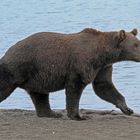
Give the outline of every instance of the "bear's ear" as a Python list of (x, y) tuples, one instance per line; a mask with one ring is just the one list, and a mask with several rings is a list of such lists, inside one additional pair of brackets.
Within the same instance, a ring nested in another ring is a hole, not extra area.
[(119, 47), (121, 42), (126, 38), (126, 32), (123, 30), (121, 30), (118, 32), (117, 33), (115, 36), (115, 46)]
[(132, 30), (131, 32), (135, 37), (138, 33), (138, 32), (136, 28)]
[(119, 42), (121, 42), (126, 38), (126, 34), (124, 30), (120, 30), (118, 33), (118, 38)]

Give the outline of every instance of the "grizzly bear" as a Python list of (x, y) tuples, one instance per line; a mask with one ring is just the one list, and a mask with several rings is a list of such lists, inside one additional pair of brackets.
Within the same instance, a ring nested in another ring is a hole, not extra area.
[(31, 98), (35, 106), (36, 112), (39, 117), (61, 117), (61, 115), (51, 110), (49, 102), (49, 93), (60, 90), (65, 89), (66, 99), (66, 104), (67, 114), (70, 119), (77, 120), (81, 120), (86, 118), (79, 116), (79, 103), (82, 92), (88, 84), (92, 83), (94, 91), (100, 98), (113, 104), (118, 108), (124, 113), (128, 115), (132, 114), (133, 112), (126, 104), (125, 99), (117, 90), (113, 84), (112, 79), (112, 65), (117, 62), (130, 60), (138, 62), (140, 61), (140, 41), (136, 38), (137, 30), (135, 29), (130, 32), (125, 32), (124, 30), (107, 32), (103, 32), (95, 30), (96, 29), (87, 28), (77, 33), (67, 34), (48, 32), (43, 32), (34, 34), (18, 42), (10, 48), (0, 60), (0, 102), (7, 98), (17, 87), (19, 87), (27, 91)]

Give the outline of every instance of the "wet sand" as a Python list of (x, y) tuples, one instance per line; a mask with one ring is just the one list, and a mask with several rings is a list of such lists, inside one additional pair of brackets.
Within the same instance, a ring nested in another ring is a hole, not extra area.
[(69, 120), (66, 115), (66, 111), (64, 110), (55, 110), (62, 113), (63, 113), (63, 117), (58, 119), (59, 118), (38, 118), (35, 113), (35, 111), (19, 110), (0, 110), (0, 140), (87, 140), (140, 140), (140, 116), (139, 114), (135, 114), (131, 116), (127, 116), (121, 113), (109, 111), (103, 111), (85, 110), (81, 110), (81, 113), (89, 117), (89, 119), (88, 120), (80, 121)]

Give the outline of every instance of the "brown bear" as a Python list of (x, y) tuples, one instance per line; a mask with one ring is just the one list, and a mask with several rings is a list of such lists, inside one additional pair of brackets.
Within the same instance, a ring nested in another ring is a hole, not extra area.
[(130, 60), (140, 62), (140, 41), (136, 38), (137, 30), (135, 29), (130, 32), (126, 32), (123, 30), (118, 31), (104, 32), (98, 31), (94, 29), (87, 28), (78, 33), (66, 34), (48, 32), (43, 32), (34, 34), (18, 42), (9, 49), (4, 56), (0, 59), (0, 102), (7, 98), (17, 87), (19, 87), (26, 90), (30, 96), (35, 106), (36, 111), (38, 116), (43, 117), (61, 117), (61, 115), (51, 110), (49, 102), (49, 92), (52, 92), (60, 90), (65, 89), (66, 97), (66, 104), (67, 114), (70, 119), (79, 120), (83, 119), (79, 114), (79, 102), (83, 89), (90, 83), (92, 83), (95, 93), (101, 98), (115, 105), (124, 113), (128, 115), (132, 114), (134, 112), (129, 108), (127, 106), (124, 97), (120, 94), (114, 86), (112, 82), (112, 67), (113, 63), (120, 61), (125, 61)]

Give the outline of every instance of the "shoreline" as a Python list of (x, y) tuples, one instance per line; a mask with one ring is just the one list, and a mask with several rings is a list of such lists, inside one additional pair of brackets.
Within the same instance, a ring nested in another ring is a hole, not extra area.
[(89, 119), (82, 121), (78, 121), (70, 120), (66, 115), (66, 110), (54, 110), (63, 114), (63, 118), (44, 118), (46, 117), (41, 118), (37, 117), (34, 110), (9, 109), (0, 109), (0, 139), (7, 140), (28, 140), (26, 139), (33, 140), (49, 140), (47, 139), (56, 140), (68, 140), (66, 139), (75, 140), (86, 140), (84, 139), (93, 140), (103, 140), (101, 139), (108, 140), (139, 140), (140, 138), (140, 114), (134, 114), (130, 116), (127, 116), (119, 112), (106, 110), (102, 111), (103, 110), (97, 110), (81, 109), (80, 112), (84, 115), (88, 116), (90, 118)]

